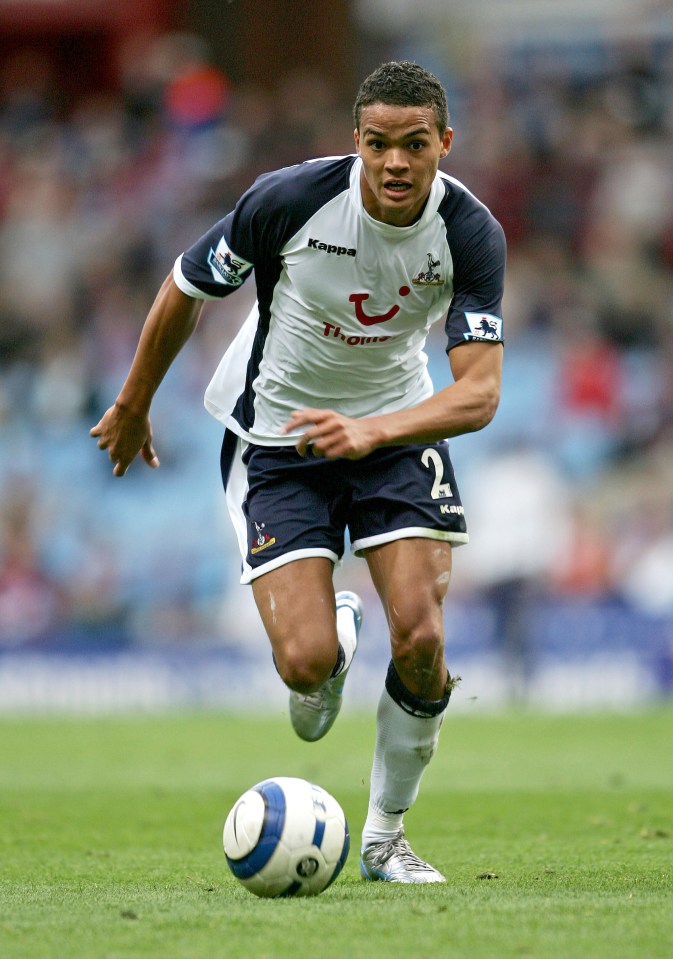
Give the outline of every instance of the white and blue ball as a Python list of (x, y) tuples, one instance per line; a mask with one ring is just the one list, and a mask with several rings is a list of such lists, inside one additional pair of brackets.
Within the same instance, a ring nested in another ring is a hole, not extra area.
[(343, 810), (335, 798), (323, 788), (299, 778), (275, 777), (261, 782), (245, 792), (236, 802), (227, 817), (223, 832), (224, 853), (232, 873), (248, 890), (258, 896), (267, 898), (317, 895), (326, 889), (339, 875), (347, 858), (350, 845), (349, 829)]

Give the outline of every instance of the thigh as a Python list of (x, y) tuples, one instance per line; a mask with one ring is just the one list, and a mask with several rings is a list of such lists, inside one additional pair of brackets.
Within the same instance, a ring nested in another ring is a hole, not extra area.
[(321, 557), (312, 557), (291, 562), (257, 577), (252, 583), (253, 594), (265, 628), (270, 640), (278, 670), (284, 678), (291, 673), (295, 677), (302, 671), (313, 674), (332, 668), (336, 659), (338, 644), (336, 625), (335, 595), (332, 578), (333, 568), (331, 561)]
[(436, 632), (443, 636), (443, 605), (450, 582), (452, 563), (452, 548), (449, 542), (424, 538), (404, 538), (367, 549), (364, 554), (368, 564), (373, 582), (380, 597), (392, 635), (412, 632), (419, 623), (434, 624)]

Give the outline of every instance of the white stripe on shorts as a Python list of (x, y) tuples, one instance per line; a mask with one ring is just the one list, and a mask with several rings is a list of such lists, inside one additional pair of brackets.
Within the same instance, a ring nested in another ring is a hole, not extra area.
[(469, 535), (465, 533), (433, 529), (428, 527), (409, 527), (357, 539), (351, 545), (351, 551), (356, 555), (361, 555), (365, 549), (402, 539), (411, 538), (426, 538), (449, 542), (455, 547), (469, 543)]

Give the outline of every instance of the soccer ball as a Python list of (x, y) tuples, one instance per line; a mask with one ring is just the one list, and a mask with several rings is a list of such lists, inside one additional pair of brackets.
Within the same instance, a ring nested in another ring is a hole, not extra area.
[(338, 876), (347, 858), (350, 845), (349, 829), (343, 810), (335, 798), (322, 788), (299, 778), (275, 777), (253, 786), (238, 799), (226, 818), (223, 833), (224, 852), (232, 873), (248, 890), (258, 896), (267, 898), (317, 895), (326, 889)]

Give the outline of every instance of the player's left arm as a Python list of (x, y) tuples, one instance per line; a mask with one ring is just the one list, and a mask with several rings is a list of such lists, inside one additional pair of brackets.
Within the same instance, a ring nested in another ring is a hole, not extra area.
[(306, 425), (297, 445), (298, 452), (305, 456), (310, 445), (314, 454), (330, 458), (342, 457), (358, 459), (383, 446), (431, 442), (483, 429), (492, 419), (499, 405), (503, 352), (502, 344), (472, 341), (456, 346), (449, 353), (454, 382), (415, 407), (397, 412), (358, 419), (349, 418), (332, 410), (309, 408), (294, 412), (285, 427), (286, 433)]

